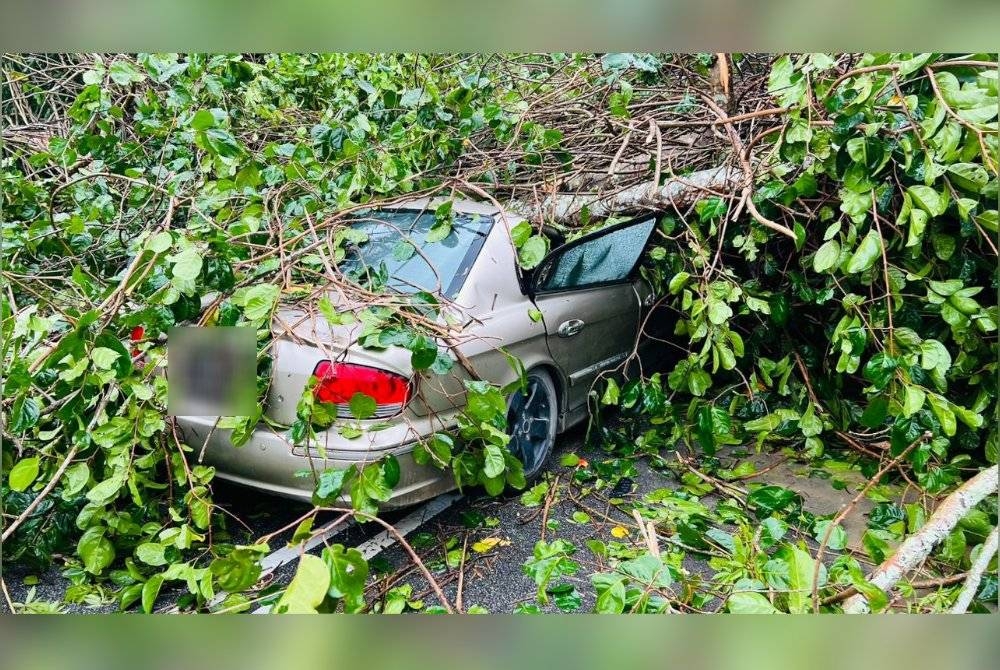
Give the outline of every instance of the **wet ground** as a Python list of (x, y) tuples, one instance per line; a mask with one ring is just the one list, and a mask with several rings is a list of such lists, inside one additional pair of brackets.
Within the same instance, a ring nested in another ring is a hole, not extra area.
[[(561, 582), (575, 585), (582, 600), (577, 611), (591, 611), (595, 593), (588, 578), (601, 561), (584, 545), (592, 537), (608, 542), (621, 537), (622, 529), (636, 526), (633, 519), (607, 502), (607, 492), (582, 498), (565, 485), (573, 475), (573, 467), (560, 465), (561, 455), (572, 453), (594, 463), (610, 457), (599, 448), (586, 445), (584, 428), (575, 429), (561, 436), (545, 477), (557, 494), (544, 497), (537, 506), (525, 507), (518, 494), (494, 499), (471, 490), (444, 511), (409, 534), (408, 539), (453, 604), (458, 603), (465, 610), (474, 606), (493, 613), (506, 613), (537, 602), (536, 584), (522, 569), (539, 540), (566, 539), (577, 548), (573, 558), (584, 565), (577, 575), (560, 578)], [(787, 487), (801, 494), (804, 508), (815, 514), (833, 514), (851, 501), (866, 479), (855, 469), (838, 473), (836, 488), (829, 477), (816, 476), (814, 469), (775, 453), (753, 453), (733, 449), (719, 456), (727, 461), (752, 460), (758, 472), (763, 471), (754, 481)], [(232, 541), (244, 543), (276, 532), (269, 543), (272, 551), (284, 546), (299, 518), (309, 512), (309, 506), (235, 486), (216, 484), (216, 501), (233, 516), (228, 522)], [(370, 560), (374, 574), (366, 593), (371, 603), (393, 587), (410, 584), (411, 598), (432, 606), (437, 600), (405, 550), (397, 543)], [(62, 602), (69, 584), (56, 566), (40, 574), (9, 566), (4, 575), (13, 601), (23, 603), (33, 588), (35, 601)], [(626, 501), (658, 489), (683, 486), (674, 473), (654, 471), (645, 459), (636, 459), (634, 471), (613, 495)], [(863, 498), (844, 523), (851, 548), (859, 548), (872, 502)], [(354, 525), (329, 541), (359, 547), (383, 529), (371, 523)], [(262, 581), (262, 594), (289, 583), (297, 565), (294, 559)], [(92, 602), (62, 606), (69, 612), (109, 612), (117, 610), (115, 602), (100, 602), (95, 598)], [(684, 567), (691, 572), (710, 576), (712, 572), (703, 558), (689, 552)], [(158, 612), (174, 609), (173, 600), (183, 596), (183, 591), (169, 592), (165, 586), (157, 605)], [(394, 524), (413, 512), (412, 508), (387, 514), (386, 520)], [(542, 611), (557, 611), (551, 602), (538, 605)], [(315, 529), (334, 518), (329, 515), (316, 520)], [(714, 494), (708, 494), (702, 500), (708, 504)]]

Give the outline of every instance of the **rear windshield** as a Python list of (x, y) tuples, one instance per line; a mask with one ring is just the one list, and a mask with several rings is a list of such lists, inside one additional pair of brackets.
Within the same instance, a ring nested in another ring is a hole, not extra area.
[(454, 300), (460, 290), (492, 225), (492, 218), (484, 215), (455, 214), (447, 235), (439, 239), (445, 229), (439, 228), (427, 239), (437, 221), (433, 211), (395, 210), (358, 213), (351, 227), (356, 232), (350, 235), (346, 245), (347, 253), (339, 267), (349, 278), (363, 285), (406, 293), (429, 291)]

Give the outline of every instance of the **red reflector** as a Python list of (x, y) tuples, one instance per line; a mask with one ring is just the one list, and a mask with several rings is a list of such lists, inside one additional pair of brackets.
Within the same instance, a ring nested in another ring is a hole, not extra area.
[(312, 374), (319, 380), (313, 390), (315, 398), (322, 402), (338, 404), (348, 403), (356, 393), (362, 393), (373, 398), (377, 405), (399, 405), (400, 409), (408, 400), (410, 388), (407, 378), (371, 367), (345, 363), (333, 363), (325, 359), (319, 363)]

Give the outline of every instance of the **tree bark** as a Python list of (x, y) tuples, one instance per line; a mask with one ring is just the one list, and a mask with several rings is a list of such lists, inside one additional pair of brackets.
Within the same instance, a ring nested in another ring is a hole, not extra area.
[[(915, 568), (927, 557), (935, 546), (945, 538), (971, 509), (989, 495), (996, 494), (998, 487), (998, 467), (995, 465), (982, 471), (951, 494), (939, 505), (925, 525), (904, 541), (893, 555), (882, 563), (869, 577), (869, 581), (884, 591), (891, 589), (906, 573)], [(864, 595), (859, 594), (847, 599), (843, 609), (844, 613), (864, 613), (870, 610)]]
[(964, 613), (970, 605), (978, 589), (983, 575), (988, 567), (991, 560), (997, 556), (998, 544), (998, 528), (994, 527), (981, 549), (980, 553), (970, 570), (964, 586), (951, 610), (952, 614)]
[(584, 193), (562, 193), (545, 196), (537, 199), (524, 199), (512, 201), (507, 205), (510, 210), (532, 221), (567, 223), (578, 221), (583, 208), (587, 208), (591, 218), (603, 218), (622, 211), (649, 210), (660, 210), (673, 206), (681, 208), (704, 196), (712, 194), (729, 195), (744, 182), (743, 171), (726, 166), (693, 172), (688, 175), (671, 177), (657, 187), (651, 181), (615, 190), (613, 177), (608, 178), (608, 188), (600, 188)]

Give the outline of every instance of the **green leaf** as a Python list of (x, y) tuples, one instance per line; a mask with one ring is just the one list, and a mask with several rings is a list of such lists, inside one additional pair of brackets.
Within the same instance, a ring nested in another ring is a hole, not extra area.
[(526, 221), (522, 221), (511, 229), (511, 237), (516, 249), (520, 249), (531, 236), (532, 232), (532, 226)]
[(77, 546), (77, 552), (83, 562), (84, 568), (87, 572), (97, 575), (113, 562), (115, 555), (115, 548), (109, 539), (105, 537), (105, 528), (97, 526), (88, 529), (81, 537)]
[(76, 495), (84, 489), (90, 478), (90, 471), (86, 462), (78, 462), (67, 469), (64, 476), (65, 482), (62, 493), (65, 498), (69, 498)]
[(872, 229), (868, 233), (863, 239), (849, 260), (846, 270), (848, 274), (856, 274), (866, 271), (872, 267), (880, 254), (881, 248), (881, 239), (876, 230)]
[(682, 271), (674, 275), (670, 281), (668, 287), (669, 292), (675, 296), (687, 283), (691, 276), (688, 272)]
[(600, 403), (605, 406), (612, 405), (617, 405), (619, 401), (620, 391), (617, 383), (614, 379), (609, 378), (604, 392), (601, 397)]
[(342, 491), (346, 481), (355, 474), (355, 468), (352, 466), (348, 468), (338, 469), (327, 469), (320, 473), (313, 496), (313, 503), (318, 506), (329, 505), (335, 503)]
[(500, 447), (492, 444), (487, 444), (484, 449), (484, 457), (483, 472), (486, 477), (493, 478), (499, 477), (503, 472), (505, 468), (505, 463), (503, 453)]
[(928, 393), (927, 397), (931, 410), (941, 425), (944, 435), (950, 437), (955, 435), (957, 427), (955, 414), (951, 408), (950, 403), (943, 397), (935, 393)]
[(943, 376), (948, 372), (952, 365), (952, 360), (951, 355), (946, 347), (940, 341), (933, 339), (928, 339), (921, 342), (920, 347), (921, 355), (920, 362), (921, 367), (926, 370), (937, 370)]
[(195, 287), (195, 283), (201, 271), (203, 263), (202, 257), (196, 249), (190, 248), (174, 256), (173, 260), (174, 264), (171, 271), (174, 279), (174, 283), (181, 292), (188, 294), (194, 293)]
[(720, 300), (709, 299), (707, 310), (709, 320), (712, 324), (721, 325), (727, 322), (733, 315), (732, 309), (724, 301)]
[(789, 588), (787, 597), (788, 601), (788, 609), (790, 613), (805, 613), (811, 611), (811, 595), (815, 582), (814, 578), (815, 562), (811, 555), (798, 547), (787, 543), (777, 554), (788, 566), (789, 572), (788, 576)]
[(624, 612), (626, 597), (625, 583), (623, 578), (619, 578), (611, 583), (606, 589), (600, 592), (596, 600), (594, 613), (603, 614), (620, 614)]
[(195, 113), (191, 121), (191, 127), (196, 130), (205, 130), (214, 127), (216, 123), (215, 118), (211, 111), (203, 109)]
[(764, 518), (775, 512), (783, 511), (799, 501), (799, 495), (790, 489), (774, 485), (767, 485), (756, 489), (749, 494), (747, 501), (750, 506), (754, 507), (759, 517)]
[(111, 349), (103, 347), (96, 347), (91, 352), (91, 359), (97, 368), (103, 370), (107, 370), (111, 369), (120, 353)]
[(117, 496), (125, 484), (124, 476), (117, 472), (107, 479), (99, 483), (89, 490), (86, 497), (91, 501), (97, 503), (102, 503), (108, 501)]
[(22, 395), (17, 398), (12, 407), (10, 430), (15, 433), (23, 433), (37, 423), (40, 415), (40, 409), (37, 401), (33, 398)]
[(821, 434), (823, 429), (822, 421), (815, 413), (814, 407), (810, 404), (805, 411), (799, 421), (799, 428), (804, 437), (812, 437)]
[(899, 62), (897, 73), (900, 78), (905, 77), (921, 69), (931, 58), (933, 54), (929, 53), (915, 54), (913, 57)]
[(164, 579), (163, 574), (154, 574), (147, 580), (143, 586), (141, 596), (141, 602), (143, 610), (146, 614), (152, 613), (157, 598), (161, 589)]
[(860, 568), (855, 565), (851, 565), (848, 572), (852, 586), (866, 598), (870, 609), (874, 612), (880, 612), (887, 606), (889, 601), (886, 593), (867, 580)]
[(946, 196), (941, 195), (931, 187), (923, 185), (915, 185), (907, 188), (907, 193), (911, 196), (914, 203), (923, 210), (931, 217), (936, 217), (942, 215), (947, 208), (948, 201)]
[(288, 587), (282, 595), (275, 608), (276, 613), (316, 613), (318, 607), (326, 597), (331, 581), (331, 574), (330, 569), (322, 559), (311, 554), (304, 554), (300, 557), (298, 568)]
[(433, 243), (440, 242), (448, 237), (452, 231), (452, 225), (450, 220), (443, 220), (434, 224), (425, 236), (425, 241), (428, 243)]
[(152, 566), (161, 566), (167, 563), (165, 556), (165, 547), (161, 544), (152, 542), (148, 542), (139, 545), (136, 549), (136, 557), (142, 562)]
[(375, 399), (368, 395), (357, 391), (350, 399), (349, 406), (351, 413), (355, 418), (361, 420), (369, 418), (374, 414), (377, 408), (377, 403)]
[(271, 314), (279, 294), (279, 287), (267, 284), (254, 286), (247, 291), (243, 301), (244, 315), (250, 322), (260, 322)]
[(705, 222), (724, 216), (728, 210), (728, 202), (718, 197), (714, 196), (700, 200), (695, 206), (696, 213), (698, 213), (700, 221)]
[(821, 520), (816, 522), (813, 529), (813, 537), (818, 542), (822, 542), (828, 530), (830, 533), (826, 546), (830, 549), (836, 551), (841, 551), (847, 546), (848, 538), (847, 534), (844, 528), (838, 525), (829, 530), (832, 520)]
[(116, 60), (111, 66), (108, 71), (111, 79), (117, 84), (124, 86), (134, 83), (140, 82), (145, 79), (144, 75), (140, 72), (127, 60)]
[(523, 269), (533, 269), (543, 260), (548, 250), (548, 243), (547, 239), (539, 235), (532, 235), (520, 248), (518, 254), (519, 263)]
[(922, 408), (925, 402), (926, 394), (921, 388), (911, 385), (904, 386), (904, 399), (902, 404), (903, 414), (904, 417), (910, 417)]
[(204, 137), (204, 146), (209, 152), (224, 158), (233, 158), (237, 156), (241, 153), (240, 145), (229, 131), (219, 128), (213, 128), (203, 131), (199, 131)]
[(173, 239), (170, 233), (166, 231), (161, 231), (151, 238), (147, 243), (147, 249), (157, 254), (162, 253), (170, 249), (173, 243)]
[(354, 548), (346, 548), (342, 545), (336, 544), (323, 550), (323, 559), (329, 566), (329, 579), (328, 596), (343, 600), (345, 613), (354, 613), (362, 611), (365, 606), (364, 589), (369, 572), (368, 564), (361, 552)]
[(40, 462), (38, 457), (29, 457), (18, 461), (13, 467), (8, 474), (8, 480), (10, 488), (14, 491), (19, 492), (25, 491), (34, 482), (38, 475)]
[(824, 243), (817, 251), (813, 258), (813, 267), (815, 272), (819, 273), (823, 273), (833, 268), (837, 265), (841, 251), (840, 243), (836, 239), (831, 239)]
[(414, 370), (423, 370), (431, 367), (438, 357), (438, 350), (436, 342), (432, 339), (422, 334), (416, 336), (410, 343), (409, 348), (411, 352), (411, 365)]
[(732, 593), (727, 600), (726, 605), (728, 612), (735, 614), (775, 614), (779, 612), (763, 594), (755, 592), (748, 592), (745, 591)]
[(985, 185), (989, 182), (989, 174), (984, 167), (978, 164), (970, 163), (955, 163), (947, 167), (947, 171), (954, 184), (965, 190), (975, 193), (980, 193)]
[(700, 368), (693, 368), (688, 375), (688, 389), (692, 395), (699, 397), (703, 396), (711, 386), (711, 377), (707, 372)]
[(262, 572), (257, 553), (251, 549), (243, 548), (236, 548), (227, 556), (213, 560), (209, 567), (211, 574), (215, 577), (218, 587), (230, 593), (237, 593), (245, 590), (256, 584)]
[(863, 371), (864, 378), (872, 383), (875, 388), (880, 389), (884, 389), (892, 378), (899, 364), (897, 359), (883, 352), (879, 352), (872, 357), (866, 364)]

